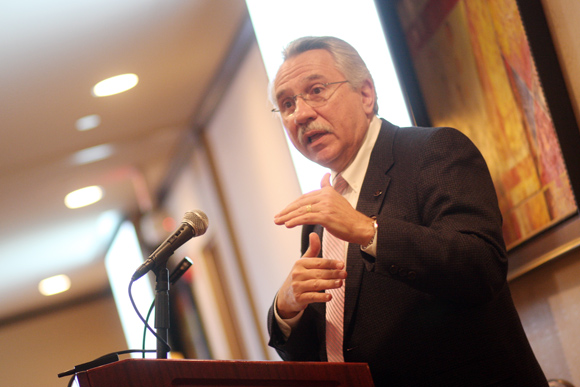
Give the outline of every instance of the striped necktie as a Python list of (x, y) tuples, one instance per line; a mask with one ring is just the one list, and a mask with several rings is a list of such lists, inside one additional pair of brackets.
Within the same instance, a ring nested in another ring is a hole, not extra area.
[[(343, 286), (337, 289), (329, 289), (325, 291), (332, 295), (332, 300), (326, 303), (326, 345), (328, 362), (344, 362), (343, 347), (344, 304), (345, 294), (345, 286), (343, 281)], [(330, 259), (339, 260), (346, 263), (346, 256), (345, 251), (347, 243), (343, 241), (324, 230), (323, 241), (323, 255), (325, 259)], [(335, 179), (334, 186), (335, 190), (342, 195), (349, 185), (340, 174)]]

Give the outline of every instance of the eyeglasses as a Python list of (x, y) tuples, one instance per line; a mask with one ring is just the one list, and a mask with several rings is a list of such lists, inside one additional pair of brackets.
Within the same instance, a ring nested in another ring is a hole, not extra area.
[(304, 93), (297, 94), (293, 96), (282, 99), (278, 104), (279, 107), (271, 110), (273, 112), (279, 112), (283, 117), (287, 117), (293, 114), (296, 109), (296, 102), (298, 97), (301, 97), (305, 103), (312, 107), (319, 107), (324, 105), (333, 95), (341, 84), (349, 82), (347, 79), (343, 81), (324, 83), (320, 84), (320, 83), (312, 85), (308, 91)]

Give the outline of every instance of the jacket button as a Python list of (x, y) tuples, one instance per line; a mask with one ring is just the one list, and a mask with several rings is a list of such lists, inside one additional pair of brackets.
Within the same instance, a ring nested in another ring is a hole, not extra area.
[(409, 271), (408, 275), (407, 276), (408, 279), (412, 280), (416, 278), (416, 272), (412, 271)]
[(390, 273), (394, 275), (398, 273), (399, 269), (399, 267), (398, 266), (393, 264), (393, 266), (392, 264), (389, 270)]

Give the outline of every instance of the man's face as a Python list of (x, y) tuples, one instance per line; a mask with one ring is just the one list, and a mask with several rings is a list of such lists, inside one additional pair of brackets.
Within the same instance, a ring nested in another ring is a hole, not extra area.
[[(310, 160), (338, 172), (343, 171), (354, 158), (363, 141), (373, 113), (374, 95), (371, 84), (367, 83), (355, 91), (349, 83), (335, 85), (336, 91), (323, 106), (311, 107), (300, 97), (296, 98), (296, 107), (294, 113), (288, 116), (282, 116), (284, 125), (289, 136), (295, 147)], [(337, 69), (332, 55), (327, 50), (310, 50), (289, 59), (280, 67), (274, 85), (274, 94), (279, 106), (283, 99), (311, 90), (317, 84), (344, 81), (348, 79)]]

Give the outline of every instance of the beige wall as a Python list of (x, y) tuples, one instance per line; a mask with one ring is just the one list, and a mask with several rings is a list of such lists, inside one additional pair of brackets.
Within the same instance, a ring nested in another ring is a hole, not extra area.
[(114, 300), (111, 296), (106, 295), (89, 301), (15, 323), (0, 327), (0, 387), (23, 386), (63, 387), (67, 385), (69, 378), (58, 379), (57, 374), (72, 369), (76, 365), (93, 360), (105, 354), (127, 348)]
[(572, 382), (576, 385), (580, 384), (580, 252), (576, 251), (562, 256), (527, 274), (511, 282), (511, 288), (514, 300), (524, 327), (537, 358), (548, 378), (562, 378)]
[(580, 31), (580, 1), (574, 0), (542, 0), (545, 12), (563, 71), (565, 79), (568, 85), (570, 95), (576, 115), (577, 121), (580, 122)]

